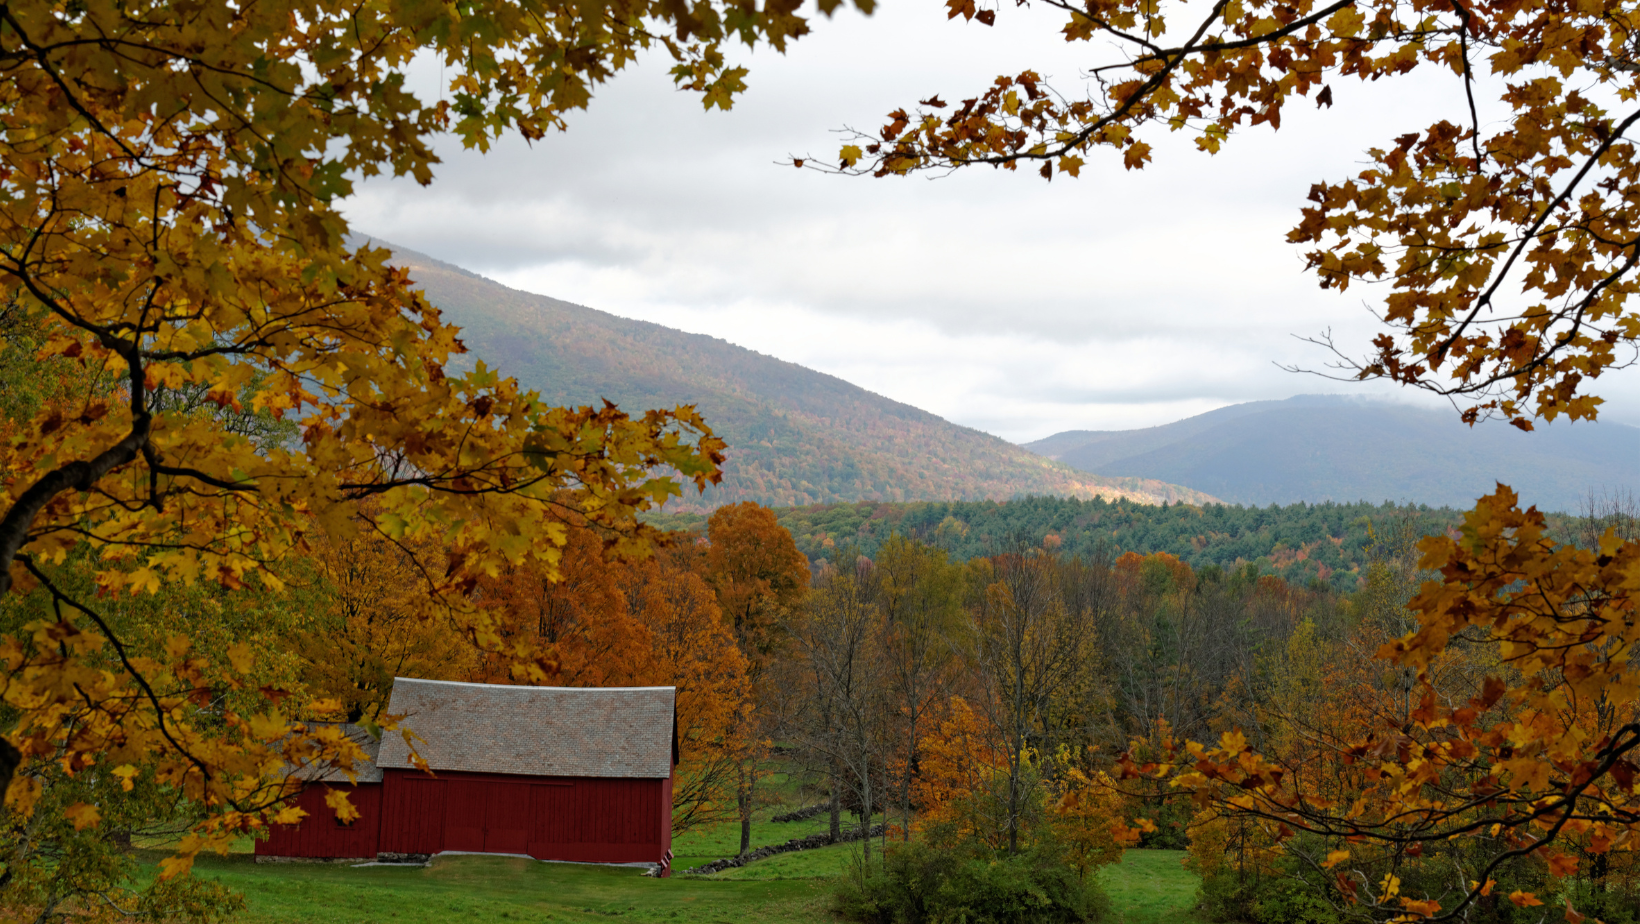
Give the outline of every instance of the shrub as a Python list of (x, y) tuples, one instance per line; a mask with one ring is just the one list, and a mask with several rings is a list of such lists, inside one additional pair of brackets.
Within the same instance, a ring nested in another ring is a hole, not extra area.
[(1040, 848), (1013, 857), (912, 843), (893, 846), (878, 869), (853, 871), (838, 887), (836, 909), (843, 917), (868, 924), (1072, 924), (1108, 919), (1108, 901), (1093, 879), (1080, 877), (1053, 848)]

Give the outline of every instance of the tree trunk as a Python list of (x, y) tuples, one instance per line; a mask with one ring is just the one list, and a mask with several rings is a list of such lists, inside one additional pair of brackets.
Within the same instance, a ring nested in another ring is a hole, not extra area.
[(829, 814), (829, 835), (831, 843), (839, 842), (841, 834), (841, 809), (839, 775), (834, 766), (831, 778)]
[(904, 777), (902, 784), (902, 837), (904, 842), (909, 843), (911, 827), (911, 795), (918, 741), (915, 700), (913, 700), (913, 711), (911, 717), (909, 738)]
[(860, 834), (864, 857), (863, 870), (869, 875), (871, 863), (871, 826), (872, 816), (869, 783), (867, 783), (862, 792), (860, 820)]
[(741, 829), (739, 856), (745, 857), (750, 851), (753, 793), (755, 775), (743, 764), (737, 795)]

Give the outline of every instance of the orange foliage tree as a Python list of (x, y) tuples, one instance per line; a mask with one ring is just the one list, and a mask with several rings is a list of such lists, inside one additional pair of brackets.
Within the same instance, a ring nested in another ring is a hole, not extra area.
[[(766, 669), (779, 652), (784, 641), (783, 626), (792, 610), (808, 595), (810, 576), (807, 558), (798, 550), (790, 533), (779, 524), (771, 510), (755, 503), (746, 502), (717, 509), (708, 520), (705, 575), (747, 661), (747, 673), (755, 703), (768, 699), (759, 695)], [(740, 855), (750, 850), (751, 824), (760, 761), (764, 753), (761, 729), (749, 725), (738, 737), (745, 749), (740, 764), (737, 800), (741, 823)]]
[(946, 842), (977, 841), (998, 849), (1006, 844), (1006, 784), (1009, 761), (1007, 751), (994, 742), (987, 723), (961, 696), (952, 696), (924, 742), (914, 785), (919, 811), (915, 825), (919, 831)]
[[(591, 529), (575, 529), (568, 535), (557, 581), (539, 572), (516, 567), (482, 583), (480, 592), (502, 615), (503, 635), (538, 647), (551, 682), (571, 686), (624, 686), (669, 685), (677, 687), (677, 721), (680, 761), (673, 793), (675, 831), (732, 817), (736, 812), (734, 792), (751, 703), (747, 666), (713, 593), (698, 570), (701, 557), (688, 546), (665, 548), (639, 561), (608, 557), (602, 540)], [(471, 679), (487, 682), (535, 682), (533, 675), (500, 658), (490, 656), (477, 665)]]

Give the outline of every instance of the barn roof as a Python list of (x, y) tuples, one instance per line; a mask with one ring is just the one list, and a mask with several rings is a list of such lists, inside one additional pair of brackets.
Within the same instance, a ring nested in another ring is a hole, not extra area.
[[(500, 685), (396, 678), (387, 713), (404, 717), (402, 724), (424, 740), (416, 743), (417, 751), (433, 770), (563, 776), (645, 778), (669, 778), (674, 760), (675, 687), (611, 688), (571, 688)], [(386, 732), (376, 763), (382, 768), (414, 768), (402, 734)]]

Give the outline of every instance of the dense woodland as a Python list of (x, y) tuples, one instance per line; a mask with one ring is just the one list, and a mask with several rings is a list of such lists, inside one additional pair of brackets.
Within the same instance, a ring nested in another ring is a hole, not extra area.
[[(1425, 535), (1455, 528), (1462, 517), (1453, 509), (1387, 504), (1298, 504), (1263, 508), (1235, 505), (1141, 504), (1120, 500), (1032, 497), (1003, 502), (889, 504), (873, 502), (774, 509), (778, 519), (793, 535), (799, 549), (812, 560), (824, 559), (838, 545), (852, 545), (871, 555), (892, 535), (910, 536), (945, 550), (957, 562), (992, 555), (1015, 546), (1051, 544), (1063, 554), (1088, 557), (1167, 553), (1197, 569), (1244, 570), (1251, 565), (1259, 575), (1272, 574), (1293, 585), (1307, 587), (1318, 580), (1338, 591), (1354, 591), (1363, 575), (1378, 531), (1411, 528)], [(673, 528), (697, 528), (705, 519), (698, 515), (653, 516), (653, 522)], [(1566, 518), (1556, 518), (1561, 529)]]

